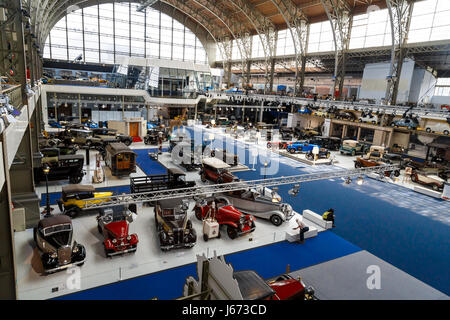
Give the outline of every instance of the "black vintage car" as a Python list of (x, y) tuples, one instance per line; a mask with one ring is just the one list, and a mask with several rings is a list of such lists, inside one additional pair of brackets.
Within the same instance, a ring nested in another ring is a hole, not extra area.
[(315, 144), (327, 149), (335, 151), (338, 151), (340, 147), (342, 142), (340, 138), (336, 137), (315, 136), (315, 137), (308, 139), (308, 143), (311, 144)]
[(44, 272), (48, 274), (65, 269), (71, 266), (80, 266), (84, 264), (86, 256), (86, 252), (85, 247), (73, 240), (73, 228), (71, 219), (65, 215), (57, 215), (51, 217), (45, 218), (39, 221), (38, 226), (34, 228), (33, 236), (37, 247), (39, 249), (42, 262), (44, 268)]
[(187, 214), (188, 204), (185, 200), (173, 199), (168, 200), (162, 200), (157, 202), (155, 208), (155, 222), (161, 250), (164, 251), (168, 251), (172, 249), (183, 248), (192, 248), (196, 243), (197, 237), (196, 232), (192, 225), (192, 223)]
[(68, 179), (71, 184), (76, 184), (81, 182), (84, 175), (83, 167), (84, 163), (84, 156), (76, 154), (60, 155), (60, 150), (57, 148), (42, 149), (40, 155), (35, 157), (35, 164), (38, 163), (38, 165), (34, 167), (34, 180), (36, 184), (46, 180), (44, 169), (48, 166), (49, 170), (47, 177), (49, 181)]
[(331, 155), (331, 154), (328, 149), (321, 147), (319, 149), (319, 153), (316, 155), (314, 155), (312, 151), (310, 151), (305, 155), (306, 159), (310, 160), (311, 161), (321, 159), (329, 159)]

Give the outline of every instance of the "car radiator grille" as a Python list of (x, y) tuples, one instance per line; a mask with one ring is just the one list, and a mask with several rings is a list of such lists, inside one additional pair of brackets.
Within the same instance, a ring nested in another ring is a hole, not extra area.
[(64, 265), (71, 262), (71, 254), (72, 252), (70, 247), (69, 246), (65, 246), (58, 249), (58, 261), (60, 265)]

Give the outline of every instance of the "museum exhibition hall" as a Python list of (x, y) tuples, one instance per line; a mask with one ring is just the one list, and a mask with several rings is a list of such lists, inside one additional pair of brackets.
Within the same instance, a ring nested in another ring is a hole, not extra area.
[[(206, 300), (336, 300), (450, 300), (450, 0), (5, 0), (0, 0), (0, 115), (0, 300), (170, 300), (174, 303), (201, 303)], [(192, 315), (203, 310), (185, 310)]]

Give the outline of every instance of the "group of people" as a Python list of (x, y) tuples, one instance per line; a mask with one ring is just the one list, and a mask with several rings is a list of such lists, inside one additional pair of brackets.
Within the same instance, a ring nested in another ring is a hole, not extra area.
[[(304, 244), (304, 235), (308, 230), (309, 232), (309, 227), (304, 224), (300, 219), (295, 220), (297, 221), (298, 226), (292, 229), (295, 230), (299, 229), (299, 238), (298, 243)], [(334, 218), (334, 209), (331, 208), (325, 212), (322, 216), (323, 220), (332, 222), (332, 227), (335, 227)]]

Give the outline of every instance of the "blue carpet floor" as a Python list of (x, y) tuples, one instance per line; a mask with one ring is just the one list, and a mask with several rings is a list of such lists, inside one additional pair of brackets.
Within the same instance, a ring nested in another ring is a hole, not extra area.
[[(148, 154), (150, 150), (152, 152), (156, 150), (156, 148), (152, 148), (154, 149), (138, 149), (132, 150), (137, 153), (137, 157), (136, 162), (137, 164), (146, 175), (163, 174), (167, 172), (166, 168), (157, 161), (151, 159)], [(167, 149), (163, 149), (163, 151), (167, 151)]]
[[(408, 189), (366, 178), (363, 185), (359, 186), (354, 183), (347, 185), (340, 180), (334, 181), (324, 180), (302, 184), (299, 195), (294, 198), (287, 193), (292, 186), (279, 186), (279, 194), (298, 212), (308, 209), (321, 213), (330, 208), (334, 208), (336, 217), (336, 227), (333, 232), (363, 249), (368, 251), (391, 264), (448, 295), (450, 294), (450, 223), (450, 206), (448, 202), (423, 195)], [(317, 170), (330, 170), (329, 166), (317, 169), (306, 166), (297, 169), (280, 162), (276, 176), (288, 176), (305, 173), (310, 173), (312, 169)], [(235, 175), (242, 179), (261, 179), (264, 171), (262, 164), (266, 161), (275, 161), (262, 156), (255, 167), (256, 171), (239, 172)], [(240, 157), (240, 161), (250, 166), (249, 150), (245, 150), (245, 158)], [(214, 142), (216, 147), (223, 147), (219, 136)], [(235, 148), (242, 154), (243, 144), (237, 144)]]
[[(318, 237), (307, 239), (303, 245), (282, 242), (228, 255), (224, 259), (233, 265), (234, 270), (254, 270), (264, 278), (270, 278), (285, 273), (288, 263), (292, 270), (304, 268), (360, 251), (359, 248), (328, 231), (320, 233)], [(189, 276), (197, 277), (195, 263), (184, 266), (104, 286), (57, 298), (57, 300), (102, 299), (113, 300), (150, 299), (154, 297), (165, 300), (181, 297), (185, 279)]]

